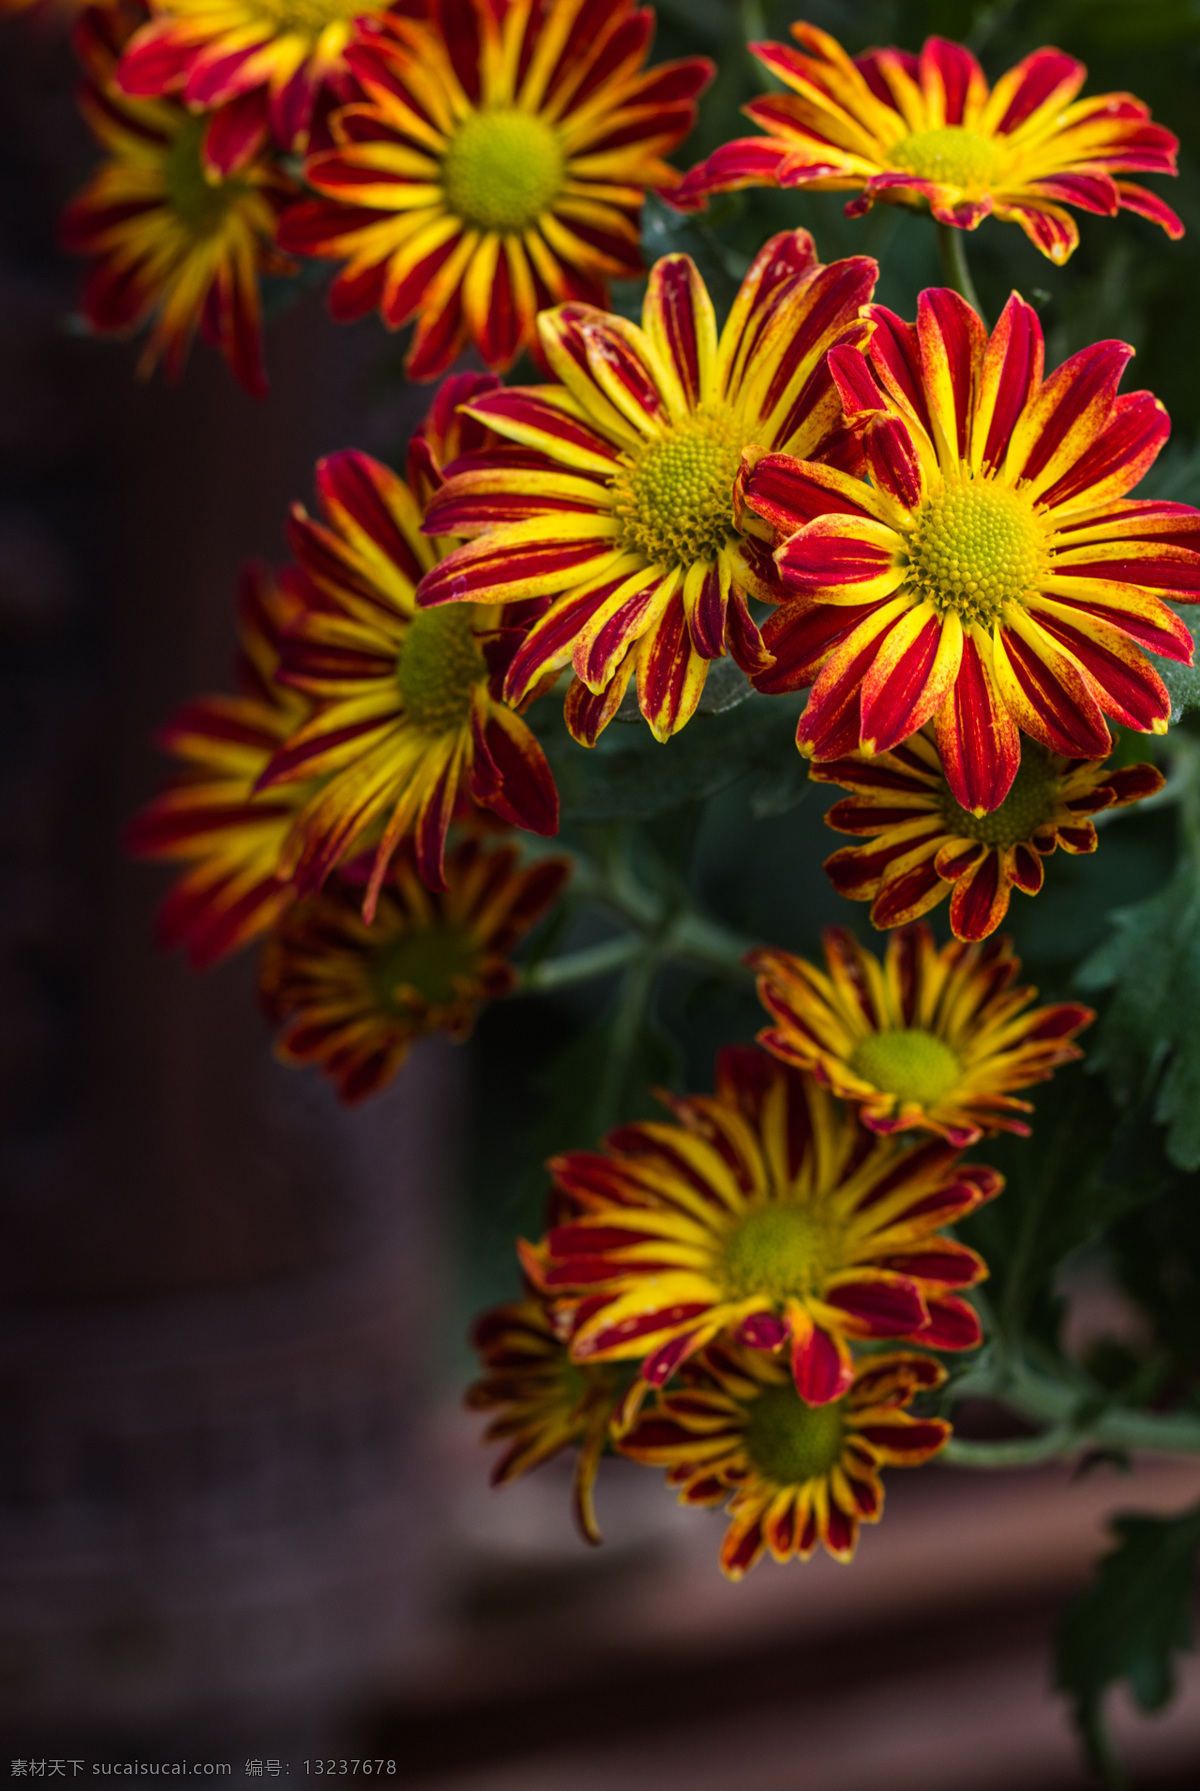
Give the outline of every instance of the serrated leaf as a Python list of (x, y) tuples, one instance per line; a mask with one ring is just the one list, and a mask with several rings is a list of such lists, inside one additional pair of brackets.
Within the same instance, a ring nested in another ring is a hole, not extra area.
[[(1172, 702), (1172, 723), (1176, 722), (1190, 710), (1200, 708), (1200, 666), (1190, 666), (1150, 653), (1148, 657), (1166, 686)], [(1193, 608), (1189, 614), (1189, 606), (1169, 605), (1183, 621), (1195, 639), (1198, 624), (1198, 612)]]
[(526, 718), (539, 737), (555, 775), (564, 821), (586, 823), (649, 819), (686, 803), (712, 796), (752, 771), (773, 772), (799, 758), (793, 736), (804, 696), (765, 697), (756, 693), (751, 699), (717, 715), (698, 715), (665, 745), (656, 741), (647, 726), (610, 726), (593, 749), (582, 747), (568, 735), (556, 701), (535, 706)]
[(1085, 990), (1112, 989), (1113, 995), (1088, 1051), (1089, 1068), (1106, 1074), (1117, 1101), (1129, 1108), (1156, 1088), (1152, 1115), (1167, 1128), (1166, 1149), (1171, 1161), (1184, 1169), (1200, 1168), (1200, 880), (1190, 857), (1184, 859), (1168, 884), (1149, 900), (1113, 915), (1114, 935), (1080, 967), (1076, 982)]
[(1126, 1514), (1113, 1520), (1118, 1545), (1100, 1561), (1095, 1579), (1066, 1609), (1056, 1637), (1056, 1687), (1070, 1699), (1094, 1769), (1111, 1782), (1119, 1782), (1119, 1773), (1103, 1728), (1102, 1701), (1107, 1688), (1122, 1680), (1128, 1683), (1140, 1707), (1148, 1713), (1163, 1708), (1174, 1693), (1174, 1654), (1194, 1647), (1193, 1613), (1196, 1558), (1200, 1545), (1200, 1508), (1200, 1504), (1172, 1518)]

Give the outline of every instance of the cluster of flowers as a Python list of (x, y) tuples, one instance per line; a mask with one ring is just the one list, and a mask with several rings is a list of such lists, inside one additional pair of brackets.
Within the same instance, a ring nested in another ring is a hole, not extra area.
[(295, 561), (276, 576), (261, 567), (246, 568), (239, 597), (239, 691), (187, 703), (162, 732), (161, 743), (182, 762), (180, 771), (128, 830), (136, 854), (186, 865), (160, 914), (160, 936), (202, 969), (265, 935), (260, 987), (284, 1062), (320, 1064), (346, 1101), (376, 1093), (402, 1064), (414, 1037), (434, 1029), (465, 1039), (481, 1002), (508, 993), (516, 979), (507, 954), (556, 901), (570, 871), (567, 859), (551, 855), (527, 864), (507, 837), (516, 828), (546, 836), (558, 830), (558, 797), (543, 751), (525, 723), (498, 695), (524, 619), (483, 610), (420, 611), (414, 597), (421, 578), (450, 544), (422, 533), (422, 520), (447, 464), (487, 434), (458, 408), (461, 400), (497, 385), (492, 375), (457, 375), (445, 381), (409, 449), (407, 479), (353, 449), (327, 457), (316, 469), (319, 517), (295, 504), (288, 529)]
[[(700, 206), (712, 192), (763, 185), (856, 191), (851, 216), (882, 200), (930, 211), (940, 221), (971, 230), (990, 214), (1017, 222), (1044, 253), (1061, 263), (1078, 242), (1067, 205), (1101, 214), (1133, 209), (1178, 236), (1181, 223), (1159, 197), (1123, 175), (1175, 171), (1176, 140), (1129, 94), (1077, 98), (1086, 70), (1057, 50), (1036, 51), (991, 88), (965, 48), (932, 38), (918, 57), (892, 49), (851, 60), (833, 38), (802, 22), (792, 28), (805, 53), (770, 42), (751, 46), (782, 89), (746, 108), (767, 135), (728, 143), (684, 179), (664, 159), (686, 136), (713, 65), (697, 57), (646, 69), (654, 18), (624, 0), (106, 0), (85, 10), (74, 39), (85, 73), (83, 108), (109, 159), (65, 219), (67, 245), (95, 259), (82, 309), (97, 331), (128, 330), (153, 319), (145, 358), (178, 369), (199, 326), (251, 389), (261, 390), (258, 277), (294, 271), (296, 255), (340, 262), (331, 308), (343, 320), (377, 309), (389, 328), (417, 320), (407, 366), (415, 378), (435, 377), (469, 340), (499, 370), (534, 342), (536, 312), (567, 300), (604, 306), (611, 277), (640, 275), (638, 210), (647, 189), (672, 190), (680, 207)], [(31, 0), (0, 0), (0, 10), (21, 11)]]
[(93, 259), (81, 306), (93, 330), (122, 333), (150, 324), (143, 365), (178, 373), (198, 328), (252, 392), (265, 390), (260, 341), (260, 277), (296, 274), (299, 256), (343, 262), (330, 294), (333, 314), (344, 321), (377, 309), (390, 329), (417, 320), (406, 368), (415, 379), (434, 378), (472, 341), (491, 367), (506, 367), (532, 339), (537, 311), (568, 299), (605, 305), (609, 278), (640, 274), (638, 215), (645, 191), (680, 179), (664, 159), (689, 130), (712, 65), (698, 58), (645, 69), (653, 17), (627, 0), (395, 0), (283, 0), (111, 0), (83, 12), (73, 38), (85, 75), (82, 109), (109, 158), (63, 219), (66, 246)]
[[(334, 315), (415, 324), (407, 369), (431, 379), (469, 343), (496, 370), (530, 349), (545, 381), (505, 387), (493, 372), (448, 378), (411, 446), (406, 478), (352, 450), (317, 467), (318, 516), (294, 509), (290, 568), (245, 577), (240, 695), (194, 702), (165, 731), (184, 768), (133, 827), (135, 849), (188, 866), (164, 910), (164, 934), (203, 965), (264, 934), (263, 991), (289, 1060), (321, 1063), (348, 1100), (379, 1088), (421, 1030), (466, 1032), (478, 1003), (513, 986), (508, 952), (562, 890), (566, 860), (521, 857), (505, 829), (554, 834), (558, 796), (524, 709), (561, 684), (569, 732), (591, 747), (631, 693), (664, 744), (695, 716), (710, 665), (728, 655), (759, 693), (810, 691), (796, 737), (817, 778), (848, 790), (827, 818), (857, 840), (828, 861), (835, 887), (896, 932), (883, 967), (840, 933), (829, 938), (827, 973), (777, 952), (760, 953), (766, 1047), (724, 1053), (715, 1096), (673, 1101), (673, 1124), (623, 1127), (601, 1152), (559, 1160), (550, 1231), (525, 1257), (529, 1297), (488, 1316), (478, 1335), (490, 1371), (474, 1395), (513, 1440), (502, 1478), (577, 1442), (582, 1523), (602, 1448), (665, 1464), (689, 1503), (733, 1502), (724, 1566), (736, 1576), (762, 1553), (851, 1552), (858, 1522), (879, 1515), (879, 1463), (924, 1459), (944, 1443), (948, 1426), (905, 1409), (944, 1374), (919, 1348), (970, 1348), (979, 1324), (961, 1293), (986, 1271), (944, 1228), (999, 1191), (998, 1176), (957, 1156), (985, 1131), (1021, 1128), (1013, 1093), (1070, 1056), (1085, 1009), (1029, 1007), (999, 926), (1014, 888), (1036, 895), (1049, 852), (1095, 850), (1094, 814), (1157, 790), (1154, 766), (1112, 763), (1109, 724), (1160, 735), (1172, 705), (1147, 652), (1190, 664), (1193, 640), (1171, 604), (1200, 602), (1200, 514), (1184, 505), (1130, 498), (1170, 428), (1151, 393), (1117, 391), (1130, 349), (1096, 343), (1047, 375), (1037, 314), (1015, 293), (992, 331), (955, 291), (924, 292), (913, 324), (873, 303), (877, 266), (864, 256), (822, 265), (806, 231), (775, 235), (752, 261), (723, 328), (693, 263), (671, 254), (651, 269), (640, 327), (606, 310), (609, 279), (639, 274), (638, 216), (646, 191), (670, 189), (682, 209), (746, 184), (833, 188), (930, 212), (948, 230), (1011, 219), (1057, 262), (1077, 240), (1067, 205), (1110, 216), (1124, 206), (1179, 234), (1175, 214), (1127, 174), (1174, 171), (1175, 141), (1131, 95), (1077, 99), (1086, 71), (1057, 50), (1037, 51), (990, 88), (967, 50), (941, 40), (852, 59), (811, 26), (755, 51), (783, 86), (748, 108), (766, 135), (726, 145), (683, 179), (663, 160), (684, 138), (711, 68), (699, 58), (646, 69), (653, 19), (626, 0), (151, 0), (115, 0), (78, 20), (84, 109), (110, 157), (64, 220), (67, 244), (92, 258), (82, 308), (96, 330), (149, 329), (146, 359), (177, 371), (197, 328), (260, 390), (259, 281), (307, 255), (342, 263), (330, 293)], [(954, 943), (938, 952), (920, 918), (948, 897)]]
[(592, 1486), (604, 1449), (666, 1469), (684, 1504), (729, 1506), (721, 1566), (736, 1580), (768, 1550), (777, 1561), (811, 1556), (819, 1541), (840, 1561), (853, 1555), (860, 1523), (878, 1521), (883, 1506), (880, 1466), (923, 1464), (947, 1443), (950, 1424), (906, 1409), (946, 1381), (945, 1368), (921, 1349), (880, 1348), (888, 1341), (951, 1352), (980, 1343), (978, 1315), (961, 1293), (986, 1277), (984, 1261), (945, 1230), (1002, 1191), (999, 1174), (960, 1155), (987, 1132), (1029, 1130), (1014, 1094), (1080, 1054), (1071, 1039), (1093, 1016), (1073, 1003), (1029, 1009), (1035, 990), (1012, 986), (1019, 967), (1006, 940), (938, 947), (920, 922), (893, 935), (882, 964), (839, 928), (827, 934), (825, 971), (779, 950), (754, 954), (761, 998), (773, 1020), (754, 1046), (723, 1051), (714, 1096), (666, 1099), (673, 1122), (621, 1126), (598, 1152), (573, 1152), (554, 1160), (549, 1230), (536, 1246), (522, 1246), (527, 1297), (484, 1314), (475, 1331), (487, 1372), (468, 1396), (475, 1408), (498, 1410), (487, 1435), (509, 1441), (493, 1479), (506, 1482), (567, 1447), (576, 1448), (575, 1506), (582, 1533), (597, 1542)]
[[(1124, 348), (1101, 343), (1042, 380), (1040, 327), (1016, 296), (991, 336), (953, 292), (925, 293), (915, 329), (870, 303), (875, 267), (859, 257), (823, 268), (803, 231), (774, 237), (755, 260), (719, 336), (706, 290), (686, 256), (668, 256), (652, 269), (641, 328), (586, 307), (560, 306), (538, 320), (554, 384), (506, 388), (491, 374), (446, 379), (410, 449), (407, 480), (355, 450), (331, 456), (316, 470), (320, 519), (296, 506), (290, 528), (296, 563), (277, 580), (251, 574), (243, 595), (244, 695), (189, 705), (164, 736), (186, 768), (133, 828), (135, 850), (192, 864), (165, 910), (165, 932), (202, 964), (269, 930), (264, 990), (291, 1059), (322, 1062), (348, 1097), (369, 1093), (394, 1070), (414, 1032), (443, 1024), (461, 1037), (472, 1003), (506, 982), (496, 954), (543, 912), (566, 876), (560, 859), (520, 872), (511, 846), (495, 862), (478, 837), (446, 854), (451, 827), (502, 824), (549, 836), (558, 828), (557, 792), (542, 748), (519, 712), (566, 676), (565, 717), (576, 739), (593, 744), (635, 677), (641, 712), (664, 742), (693, 715), (710, 663), (728, 652), (760, 691), (812, 690), (797, 733), (818, 777), (850, 789), (828, 819), (861, 839), (828, 861), (837, 889), (870, 900), (877, 925), (901, 926), (947, 898), (957, 938), (978, 942), (999, 925), (1013, 885), (1036, 894), (1047, 852), (1095, 850), (1094, 812), (1153, 793), (1163, 780), (1152, 765), (1111, 766), (1105, 713), (1141, 730), (1165, 730), (1170, 697), (1141, 646), (1190, 661), (1192, 638), (1163, 595), (1200, 601), (1200, 514), (1185, 506), (1123, 497), (1166, 439), (1166, 414), (1149, 394), (1116, 395)], [(463, 933), (485, 862), (505, 892)], [(750, 598), (774, 604), (761, 631)]]

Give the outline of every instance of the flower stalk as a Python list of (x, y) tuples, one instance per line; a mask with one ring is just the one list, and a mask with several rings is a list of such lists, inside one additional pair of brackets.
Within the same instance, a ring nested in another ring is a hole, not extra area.
[(967, 259), (964, 230), (937, 220), (936, 227), (939, 254), (946, 283), (961, 295), (986, 324), (987, 320), (980, 304)]

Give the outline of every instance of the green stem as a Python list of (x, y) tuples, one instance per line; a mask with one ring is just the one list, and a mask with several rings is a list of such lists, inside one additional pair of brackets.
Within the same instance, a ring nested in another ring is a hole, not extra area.
[(984, 1469), (1015, 1467), (1050, 1459), (1078, 1448), (1079, 1440), (1078, 1433), (1064, 1425), (1032, 1438), (1022, 1438), (993, 1443), (975, 1442), (955, 1437), (948, 1442), (938, 1459), (950, 1465)]
[(1088, 1411), (1088, 1397), (1081, 1389), (1035, 1372), (1025, 1364), (1000, 1362), (994, 1375), (984, 1367), (971, 1371), (955, 1391), (998, 1400), (1019, 1417), (1048, 1427), (1036, 1436), (988, 1444), (953, 1438), (941, 1458), (955, 1465), (985, 1468), (1010, 1467), (1075, 1454), (1086, 1448), (1165, 1453), (1200, 1453), (1200, 1414), (1155, 1412), (1117, 1406)]
[(938, 246), (944, 274), (948, 285), (958, 292), (983, 320), (983, 312), (970, 273), (965, 250), (965, 232), (959, 227), (937, 222)]
[(647, 942), (629, 964), (622, 981), (611, 1031), (607, 1060), (593, 1107), (593, 1132), (603, 1136), (622, 1116), (622, 1099), (630, 1059), (643, 1023), (659, 961), (658, 954), (653, 945)]
[(599, 944), (541, 962), (523, 974), (517, 992), (528, 994), (539, 994), (603, 976), (623, 967), (642, 949), (643, 943), (638, 935), (626, 934)]
[[(636, 879), (627, 854), (618, 842), (601, 864), (576, 852), (571, 886), (574, 893), (605, 908), (627, 923), (631, 931), (617, 938), (536, 964), (523, 978), (518, 993), (542, 993), (606, 975), (648, 952), (656, 964), (675, 963), (699, 969), (743, 985), (754, 978), (743, 959), (759, 942), (735, 933), (688, 907), (672, 915), (669, 902)], [(539, 856), (536, 843), (529, 856)]]
[(701, 968), (741, 984), (753, 981), (755, 973), (745, 963), (746, 954), (756, 948), (757, 942), (736, 934), (692, 911), (683, 913), (668, 930), (664, 943), (664, 955), (674, 961)]

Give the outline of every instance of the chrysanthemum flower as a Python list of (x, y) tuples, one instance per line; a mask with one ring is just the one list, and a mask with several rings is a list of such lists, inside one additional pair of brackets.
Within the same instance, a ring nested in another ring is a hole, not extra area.
[(646, 189), (672, 185), (680, 176), (663, 160), (693, 125), (696, 97), (711, 75), (711, 63), (697, 58), (643, 70), (653, 29), (652, 14), (623, 0), (558, 0), (550, 7), (529, 0), (431, 0), (426, 17), (367, 19), (346, 57), (368, 101), (345, 108), (332, 122), (338, 147), (310, 157), (305, 177), (321, 196), (289, 215), (284, 240), (298, 252), (347, 262), (330, 292), (334, 316), (348, 320), (377, 308), (389, 328), (419, 318), (406, 368), (414, 379), (434, 378), (470, 340), (491, 367), (505, 368), (533, 337), (536, 312), (568, 298), (606, 305), (608, 278), (641, 274), (638, 216)]
[(978, 816), (996, 810), (1010, 792), (1020, 761), (1019, 728), (1052, 753), (1095, 760), (1112, 749), (1105, 714), (1138, 731), (1165, 732), (1172, 705), (1143, 648), (1190, 664), (1192, 636), (1163, 599), (1200, 601), (1200, 513), (1184, 505), (1124, 497), (1153, 462), (1170, 429), (1164, 409), (1150, 393), (1116, 394), (1130, 348), (1108, 341), (1076, 353), (1044, 381), (1042, 332), (1033, 309), (1014, 293), (990, 339), (975, 312), (952, 291), (923, 292), (915, 329), (878, 307), (870, 349), (835, 348), (829, 359), (851, 418), (864, 422), (871, 483), (779, 454), (761, 459), (745, 483), (747, 503), (771, 529), (782, 580), (797, 601), (778, 608), (763, 632), (777, 663), (755, 681), (766, 691), (814, 686), (797, 734), (800, 749), (818, 761), (888, 751), (934, 718), (937, 743), (954, 801)]
[(1043, 860), (1059, 846), (1070, 855), (1095, 852), (1099, 839), (1091, 815), (1139, 801), (1163, 788), (1163, 775), (1149, 763), (1117, 767), (1100, 760), (1066, 759), (1025, 740), (1017, 777), (999, 808), (981, 817), (968, 812), (953, 798), (930, 727), (897, 747), (866, 761), (853, 757), (811, 767), (810, 777), (854, 792), (834, 804), (824, 818), (834, 830), (862, 837), (863, 843), (837, 850), (824, 865), (839, 895), (872, 902), (870, 919), (879, 929), (900, 926), (930, 911), (949, 895), (951, 929), (958, 939), (978, 942), (993, 932), (1006, 916), (1013, 887), (1035, 896), (1044, 882)]
[(402, 838), (413, 839), (419, 871), (431, 888), (440, 887), (446, 834), (461, 791), (511, 824), (545, 835), (558, 830), (557, 793), (543, 752), (524, 722), (495, 693), (513, 639), (470, 605), (426, 614), (415, 611), (414, 587), (437, 557), (437, 546), (420, 533), (421, 512), (410, 488), (384, 465), (354, 450), (322, 460), (316, 471), (321, 522), (296, 505), (289, 531), (299, 570), (292, 577), (304, 604), (286, 643), (282, 677), (312, 698), (316, 711), (277, 754), (263, 780), (264, 789), (321, 776), (323, 787), (298, 817), (284, 860), (303, 892), (311, 894), (370, 831), (376, 853), (363, 912), (369, 921), (386, 867)]
[(730, 1579), (740, 1580), (768, 1549), (776, 1562), (810, 1558), (820, 1541), (835, 1559), (848, 1563), (855, 1551), (860, 1523), (879, 1521), (885, 1497), (878, 1472), (881, 1466), (920, 1466), (944, 1448), (952, 1427), (940, 1418), (915, 1418), (905, 1409), (916, 1394), (938, 1388), (947, 1376), (933, 1358), (905, 1351), (874, 1355), (858, 1363), (848, 1388), (837, 1401), (815, 1407), (803, 1403), (781, 1363), (742, 1349), (715, 1346), (698, 1359), (687, 1388), (663, 1393), (620, 1444), (621, 1452), (643, 1463), (666, 1467), (682, 1503), (695, 1506), (727, 1504), (731, 1522), (721, 1549), (721, 1568)]
[(725, 1330), (747, 1346), (777, 1351), (790, 1339), (792, 1371), (802, 1398), (816, 1406), (846, 1393), (854, 1371), (847, 1338), (899, 1338), (948, 1349), (975, 1347), (981, 1337), (975, 1311), (952, 1290), (972, 1285), (987, 1275), (981, 1258), (938, 1232), (998, 1192), (1002, 1179), (986, 1166), (958, 1164), (955, 1152), (939, 1139), (915, 1148), (875, 1138), (813, 1081), (754, 1048), (729, 1048), (719, 1057), (717, 1094), (669, 1101), (678, 1123), (630, 1125), (610, 1135), (604, 1153), (570, 1152), (550, 1163), (558, 1182), (578, 1204), (579, 1217), (552, 1228), (544, 1244), (546, 1290), (582, 1296), (571, 1348), (576, 1362), (642, 1360), (642, 1379), (661, 1386), (683, 1362)]
[(111, 77), (122, 38), (116, 13), (92, 10), (76, 26), (75, 44), (88, 76), (80, 92), (80, 108), (110, 157), (64, 213), (60, 234), (67, 250), (93, 258), (81, 299), (82, 316), (97, 333), (127, 334), (150, 322), (150, 331), (138, 371), (148, 375), (161, 358), (170, 379), (181, 374), (195, 331), (219, 349), (242, 384), (259, 396), (267, 389), (261, 360), (259, 275), (295, 271), (274, 243), (280, 214), (296, 195), (294, 183), (271, 161), (255, 161), (232, 179), (213, 182), (200, 162), (204, 122), (172, 100), (141, 101), (121, 97)]
[(882, 963), (842, 927), (824, 932), (825, 971), (790, 953), (768, 948), (751, 953), (749, 961), (758, 973), (758, 994), (775, 1023), (758, 1034), (759, 1042), (784, 1061), (809, 1072), (841, 1098), (856, 1105), (861, 1122), (883, 1136), (909, 1128), (940, 1134), (958, 1149), (974, 1144), (982, 1135), (1003, 1130), (1028, 1135), (1030, 1127), (1015, 1115), (1033, 1111), (1029, 1103), (1013, 1098), (1013, 1091), (1049, 1078), (1055, 1068), (1083, 1055), (1070, 1040), (1095, 1017), (1091, 1009), (1071, 1002), (1028, 1010), (1037, 990), (1011, 986), (1021, 966), (1006, 938), (984, 946), (952, 942), (939, 950), (927, 925), (921, 922), (891, 936)]
[(747, 593), (780, 595), (769, 556), (739, 536), (732, 497), (744, 450), (778, 448), (857, 461), (824, 358), (833, 344), (865, 342), (868, 327), (860, 315), (873, 290), (875, 263), (859, 257), (822, 267), (806, 231), (774, 237), (756, 257), (718, 340), (710, 298), (688, 256), (660, 259), (651, 273), (640, 329), (618, 317), (570, 304), (538, 319), (543, 350), (560, 384), (500, 391), (473, 402), (471, 412), (518, 446), (482, 453), (455, 471), (431, 506), (426, 528), (478, 537), (448, 556), (421, 584), (422, 607), (464, 600), (509, 603), (537, 593), (554, 599), (512, 660), (505, 687), (510, 701), (520, 702), (548, 676), (572, 662), (577, 677), (567, 699), (567, 720), (577, 739), (591, 745), (612, 717), (635, 671), (641, 710), (661, 741), (686, 724), (696, 708), (710, 663), (728, 650), (748, 673), (769, 664), (746, 602)]
[(160, 743), (183, 762), (183, 771), (134, 819), (126, 839), (133, 853), (152, 860), (181, 861), (190, 866), (170, 894), (159, 915), (159, 935), (166, 946), (184, 945), (195, 968), (206, 967), (270, 929), (293, 897), (294, 888), (278, 868), (285, 839), (312, 786), (299, 784), (265, 794), (255, 792), (257, 780), (276, 751), (309, 712), (306, 699), (276, 682), (281, 635), (297, 606), (292, 596), (253, 565), (243, 573), (239, 596), (241, 652), (238, 663), (240, 695), (205, 697), (185, 705), (161, 733)]
[(423, 885), (408, 854), (394, 858), (370, 924), (361, 919), (362, 886), (343, 875), (332, 879), (319, 896), (293, 905), (280, 920), (264, 951), (260, 985), (267, 1014), (281, 1029), (275, 1049), (290, 1064), (318, 1064), (335, 1084), (342, 1101), (354, 1103), (378, 1091), (399, 1070), (416, 1038), (438, 1029), (460, 1042), (469, 1036), (481, 1004), (509, 993), (518, 979), (507, 955), (557, 898), (570, 870), (564, 859), (543, 859), (523, 869), (512, 846), (486, 848), (479, 839), (466, 838), (446, 857), (444, 890), (432, 893)]
[(743, 109), (768, 134), (726, 143), (685, 178), (675, 202), (695, 205), (711, 193), (759, 185), (861, 193), (845, 207), (848, 216), (862, 215), (877, 199), (929, 211), (941, 223), (972, 230), (988, 215), (1017, 223), (1042, 252), (1061, 265), (1078, 245), (1078, 230), (1065, 205), (1110, 216), (1125, 208), (1161, 224), (1172, 238), (1184, 234), (1179, 218), (1156, 194), (1120, 176), (1132, 173), (1176, 173), (1177, 137), (1150, 119), (1149, 109), (1129, 93), (1075, 99), (1087, 75), (1083, 64), (1053, 48), (1040, 48), (989, 87), (977, 60), (964, 46), (935, 37), (927, 40), (919, 57), (898, 49), (874, 50), (852, 60), (833, 37), (802, 21), (790, 29), (807, 54), (769, 41), (749, 48), (788, 91), (764, 95)]
[(610, 1366), (575, 1365), (543, 1302), (534, 1297), (499, 1305), (481, 1316), (473, 1328), (472, 1342), (482, 1357), (486, 1374), (466, 1392), (469, 1409), (499, 1411), (484, 1433), (487, 1441), (506, 1441), (509, 1445), (492, 1470), (492, 1485), (506, 1484), (550, 1460), (565, 1447), (577, 1449), (573, 1483), (576, 1525), (586, 1540), (597, 1545), (601, 1540), (594, 1509), (594, 1485), (600, 1460), (611, 1439), (614, 1415), (622, 1397), (623, 1372)]
[(357, 17), (382, 10), (388, 0), (304, 0), (299, 4), (265, 0), (149, 0), (153, 17), (131, 38), (116, 76), (122, 90), (134, 98), (152, 98), (175, 93), (191, 111), (208, 115), (204, 131), (204, 160), (211, 173), (226, 177), (260, 154), (271, 138), (284, 151), (304, 151), (319, 99), (346, 101), (355, 95), (344, 55)]

